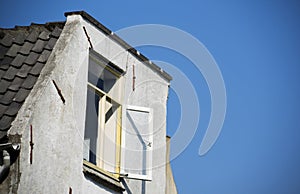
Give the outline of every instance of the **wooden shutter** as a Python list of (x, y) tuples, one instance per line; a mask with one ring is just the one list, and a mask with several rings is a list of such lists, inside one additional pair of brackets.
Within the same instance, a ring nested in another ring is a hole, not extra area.
[(152, 180), (152, 160), (153, 138), (153, 120), (152, 109), (150, 108), (134, 106), (125, 106), (123, 114), (122, 142), (122, 172), (129, 178), (145, 180)]

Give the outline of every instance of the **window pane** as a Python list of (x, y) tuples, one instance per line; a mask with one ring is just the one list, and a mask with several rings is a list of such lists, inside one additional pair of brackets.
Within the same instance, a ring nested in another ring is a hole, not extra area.
[(89, 150), (89, 154), (88, 158), (84, 158), (86, 159), (90, 162), (96, 164), (97, 143), (98, 131), (98, 119), (99, 105), (100, 95), (96, 94), (94, 90), (88, 87), (87, 96), (86, 119), (85, 128), (85, 132), (84, 137), (85, 141), (84, 150), (90, 149)]
[(104, 60), (96, 56), (91, 55), (89, 59), (88, 78), (88, 86), (87, 99), (86, 118), (84, 148), (84, 159), (85, 159), (103, 169), (110, 172), (115, 172), (118, 154), (119, 147), (117, 147), (116, 142), (117, 134), (121, 133), (116, 129), (119, 129), (117, 123), (120, 118), (118, 108), (121, 105), (117, 103), (115, 97), (120, 95), (121, 93), (117, 79), (119, 78), (119, 74), (112, 70), (110, 66), (106, 66)]
[(115, 83), (117, 79), (117, 78), (115, 75), (105, 68), (104, 69), (105, 65), (104, 63), (100, 65), (99, 62), (94, 61), (91, 57), (89, 63), (88, 81), (103, 91), (107, 93), (108, 93)]

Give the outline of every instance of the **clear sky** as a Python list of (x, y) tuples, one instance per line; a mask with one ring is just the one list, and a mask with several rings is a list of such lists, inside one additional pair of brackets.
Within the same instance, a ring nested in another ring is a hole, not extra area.
[[(215, 145), (206, 155), (199, 157), (198, 150), (208, 124), (210, 115), (210, 94), (205, 80), (187, 59), (170, 50), (154, 47), (139, 48), (149, 59), (165, 61), (178, 67), (191, 81), (196, 89), (201, 109), (201, 116), (198, 129), (191, 143), (178, 157), (171, 162), (179, 194), (264, 194), (268, 193), (277, 194), (300, 194), (300, 188), (300, 13), (300, 2), (295, 0), (251, 1), (192, 0), (180, 1), (161, 1), (157, 0), (147, 1), (78, 1), (74, 0), (58, 1), (20, 1), (12, 0), (8, 1), (0, 0), (0, 27), (12, 27), (16, 25), (28, 25), (32, 22), (43, 23), (50, 21), (61, 21), (65, 20), (63, 13), (67, 11), (84, 10), (90, 14), (113, 31), (126, 27), (139, 24), (161, 24), (173, 26), (189, 33), (202, 42), (214, 57), (222, 73), (226, 88), (227, 96), (227, 113), (222, 131)], [(168, 131), (170, 135), (174, 134), (180, 118), (180, 112), (179, 99), (171, 89), (169, 101), (168, 122)]]

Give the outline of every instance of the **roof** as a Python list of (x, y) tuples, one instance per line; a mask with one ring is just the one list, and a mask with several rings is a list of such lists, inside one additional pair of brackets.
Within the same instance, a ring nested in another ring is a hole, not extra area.
[(145, 56), (139, 52), (118, 36), (90, 15), (84, 11), (76, 11), (72, 12), (66, 12), (65, 15), (66, 17), (72, 15), (81, 15), (84, 19), (88, 21), (97, 28), (105, 34), (109, 36), (110, 38), (116, 42), (125, 49), (133, 55), (138, 59), (147, 65), (155, 71), (161, 75), (170, 82), (172, 79), (171, 75), (170, 75), (161, 68), (151, 61)]
[(8, 129), (9, 129), (19, 110), (35, 84), (40, 74), (50, 55), (52, 50), (62, 31), (65, 22), (54, 22), (56, 23), (36, 24), (32, 24), (29, 26), (16, 26), (10, 29), (6, 29), (0, 28), (0, 142), (5, 141)]

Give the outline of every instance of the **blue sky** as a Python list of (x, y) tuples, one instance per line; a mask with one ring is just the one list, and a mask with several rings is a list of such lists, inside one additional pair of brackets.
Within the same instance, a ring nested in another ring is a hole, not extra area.
[[(202, 0), (196, 1), (189, 0), (176, 2), (172, 1), (123, 1), (119, 2), (111, 1), (77, 1), (73, 0), (61, 1), (1, 1), (0, 9), (0, 27), (12, 27), (16, 25), (28, 25), (32, 22), (39, 23), (65, 20), (63, 13), (67, 11), (84, 10), (90, 14), (113, 31), (126, 27), (139, 24), (162, 24), (176, 27), (189, 33), (202, 42), (214, 57), (223, 75), (227, 93), (227, 112), (222, 132), (213, 148), (206, 155), (199, 157), (198, 150), (209, 121), (210, 113), (210, 94), (205, 80), (187, 59), (172, 51), (163, 48), (151, 47), (138, 48), (151, 59), (166, 61), (176, 66), (189, 77), (196, 89), (201, 107), (201, 114), (200, 123), (196, 134), (186, 150), (171, 162), (179, 193), (184, 194), (202, 193), (209, 194), (263, 194), (270, 193), (279, 194), (284, 193), (293, 194), (300, 193), (300, 86), (300, 2), (291, 0), (281, 1), (238, 1)], [(180, 117), (180, 111), (179, 100), (171, 90), (169, 102), (168, 121), (168, 134), (174, 134)]]

